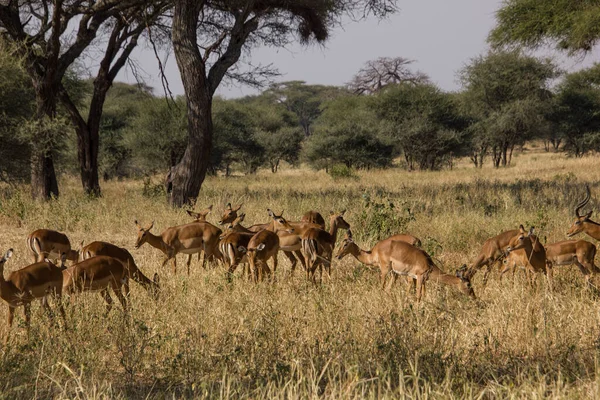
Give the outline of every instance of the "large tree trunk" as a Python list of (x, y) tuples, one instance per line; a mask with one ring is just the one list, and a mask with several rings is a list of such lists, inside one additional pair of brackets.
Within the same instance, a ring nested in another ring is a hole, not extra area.
[(172, 29), (173, 43), (176, 58), (187, 100), (188, 122), (188, 144), (182, 159), (172, 170), (170, 178), (172, 190), (169, 202), (172, 206), (181, 207), (194, 201), (198, 195), (208, 169), (213, 130), (211, 114), (212, 98), (206, 76), (206, 67), (196, 43), (196, 28), (198, 20), (199, 8), (203, 4), (194, 0), (178, 0), (175, 4)]
[(31, 159), (31, 194), (33, 199), (43, 201), (59, 196), (59, 192), (56, 174), (53, 161), (52, 148), (49, 147), (52, 142), (52, 127), (47, 124), (45, 120), (48, 119), (53, 120), (56, 115), (56, 104), (52, 92), (52, 88), (47, 85), (33, 83), (36, 90), (36, 118), (40, 123), (38, 126), (40, 130), (32, 140)]

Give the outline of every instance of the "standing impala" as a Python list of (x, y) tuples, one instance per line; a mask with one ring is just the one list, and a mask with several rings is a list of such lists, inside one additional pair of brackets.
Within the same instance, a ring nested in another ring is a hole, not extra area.
[(294, 228), (282, 217), (283, 211), (278, 215), (274, 214), (269, 208), (268, 211), (269, 215), (272, 219), (267, 228), (257, 233), (251, 238), (245, 251), (248, 259), (253, 281), (263, 280), (263, 275), (270, 275), (271, 273), (267, 263), (268, 259), (273, 259), (273, 274), (275, 274), (277, 267), (277, 253), (279, 250), (279, 238), (276, 233), (279, 231), (286, 231), (290, 233), (294, 233)]
[(587, 213), (583, 215), (580, 214), (581, 209), (589, 203), (591, 195), (590, 191), (589, 186), (586, 185), (586, 197), (576, 206), (575, 210), (576, 220), (575, 220), (567, 233), (567, 236), (570, 237), (582, 232), (597, 240), (600, 240), (600, 224), (591, 220), (590, 218), (593, 212), (593, 209)]
[(225, 225), (229, 223), (233, 223), (236, 219), (238, 216), (238, 212), (241, 208), (243, 204), (241, 204), (234, 208), (231, 205), (231, 203), (228, 203), (219, 222), (217, 223), (220, 225)]
[(507, 265), (501, 273), (501, 276), (512, 268), (515, 269), (519, 266), (524, 266), (528, 274), (530, 284), (533, 284), (534, 273), (543, 272), (546, 276), (548, 282), (549, 290), (553, 290), (553, 279), (552, 263), (547, 263), (545, 248), (534, 234), (534, 227), (530, 228), (529, 232), (526, 232), (522, 224), (517, 234), (510, 240), (509, 245), (506, 250), (507, 254)]
[[(162, 264), (163, 267), (170, 259), (172, 262), (172, 269), (175, 274), (177, 270), (176, 263), (176, 256), (178, 253), (189, 254), (194, 254), (204, 250), (206, 256), (204, 261), (205, 263), (207, 257), (212, 259), (221, 258), (218, 248), (219, 237), (222, 231), (213, 225), (207, 222), (197, 222), (168, 228), (159, 236), (155, 235), (150, 232), (154, 224), (152, 223), (146, 227), (142, 227), (136, 220), (135, 223), (138, 229), (138, 235), (135, 246), (136, 249), (140, 248), (146, 242), (152, 246), (162, 251), (166, 257)], [(189, 258), (187, 264), (188, 275), (191, 259)]]
[(598, 274), (600, 270), (595, 266), (594, 261), (597, 249), (594, 244), (584, 240), (567, 240), (551, 244), (546, 246), (546, 253), (547, 263), (550, 263), (550, 267), (576, 264), (586, 280), (586, 284), (590, 285), (591, 274)]
[(245, 214), (242, 214), (237, 218), (228, 226), (220, 237), (219, 249), (228, 268), (228, 273), (232, 274), (240, 263), (248, 261), (245, 253), (250, 240), (255, 234), (242, 226), (241, 223), (245, 219)]
[[(52, 317), (52, 313), (47, 298), (50, 294), (54, 296), (61, 315), (66, 327), (66, 319), (61, 299), (63, 280), (62, 269), (58, 267), (48, 260), (35, 263), (16, 271), (12, 272), (6, 280), (4, 277), (4, 266), (6, 262), (12, 255), (13, 251), (10, 248), (0, 261), (0, 297), (9, 305), (8, 320), (9, 329), (12, 325), (16, 307), (23, 305), (27, 329), (29, 330), (31, 317), (30, 304), (35, 298), (42, 298), (42, 305), (50, 317)], [(63, 265), (66, 259), (66, 255), (64, 253), (61, 258)]]
[(330, 231), (328, 232), (318, 228), (311, 228), (302, 234), (302, 249), (303, 255), (306, 261), (307, 277), (315, 282), (315, 271), (318, 266), (320, 270), (320, 281), (322, 281), (322, 274), (324, 265), (330, 277), (331, 271), (331, 260), (336, 242), (337, 238), (337, 233), (339, 229), (349, 229), (350, 225), (344, 219), (345, 210), (339, 213), (330, 212)]
[(158, 272), (154, 274), (153, 280), (151, 280), (143, 274), (141, 270), (137, 266), (130, 252), (124, 248), (122, 248), (107, 242), (96, 241), (87, 245), (80, 250), (80, 262), (97, 256), (107, 256), (115, 258), (121, 261), (127, 268), (127, 277), (137, 282), (146, 289), (149, 294), (158, 299), (159, 285), (159, 277)]
[[(121, 304), (125, 313), (128, 313), (127, 298), (129, 294), (128, 271), (129, 267), (117, 258), (106, 256), (96, 256), (80, 262), (62, 271), (63, 278), (62, 283), (64, 293), (69, 294), (79, 293), (87, 291), (100, 291), (100, 293), (107, 303), (105, 315), (111, 311), (113, 301), (109, 293), (111, 287)], [(124, 288), (125, 296), (123, 293)]]
[(454, 287), (473, 298), (475, 295), (469, 279), (463, 276), (460, 269), (456, 276), (445, 273), (438, 268), (426, 252), (405, 242), (385, 240), (378, 243), (369, 251), (362, 250), (353, 240), (351, 231), (348, 231), (336, 256), (340, 260), (348, 254), (352, 254), (357, 260), (365, 264), (380, 267), (381, 288), (385, 289), (385, 278), (392, 271), (394, 279), (390, 283), (388, 290), (392, 285), (396, 275), (406, 276), (416, 280), (416, 294), (418, 303), (425, 289), (426, 280), (430, 280), (443, 283)]
[(65, 253), (69, 261), (77, 262), (78, 256), (78, 252), (72, 249), (68, 237), (64, 234), (53, 230), (45, 229), (38, 229), (30, 234), (27, 239), (27, 244), (32, 253), (32, 262), (42, 262), (45, 258), (56, 259), (60, 259), (62, 254)]

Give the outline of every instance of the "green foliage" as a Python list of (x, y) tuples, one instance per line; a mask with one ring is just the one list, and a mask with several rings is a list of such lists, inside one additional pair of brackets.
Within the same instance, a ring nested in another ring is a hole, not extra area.
[(359, 179), (358, 175), (354, 172), (352, 168), (349, 167), (344, 164), (336, 164), (332, 166), (328, 170), (329, 175), (335, 180), (348, 179), (352, 179), (357, 180)]
[(379, 241), (396, 234), (406, 232), (408, 223), (415, 220), (414, 214), (406, 202), (402, 202), (398, 208), (395, 203), (389, 199), (376, 200), (372, 199), (371, 195), (365, 193), (363, 196), (363, 204), (361, 213), (359, 214), (355, 225), (359, 229), (353, 229), (361, 233), (363, 237), (368, 238), (372, 241)]

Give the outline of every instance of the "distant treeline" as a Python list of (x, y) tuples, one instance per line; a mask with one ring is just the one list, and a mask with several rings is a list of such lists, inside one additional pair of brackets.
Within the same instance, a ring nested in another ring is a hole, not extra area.
[[(458, 92), (444, 92), (421, 74), (419, 78), (377, 86), (370, 90), (358, 90), (360, 73), (348, 87), (312, 85), (297, 81), (274, 84), (259, 95), (227, 100), (216, 97), (213, 102), (214, 139), (209, 169), (211, 173), (254, 172), (263, 167), (277, 173), (282, 161), (292, 165), (306, 163), (315, 168), (331, 171), (332, 167), (358, 168), (379, 168), (391, 166), (396, 159), (406, 169), (439, 169), (451, 166), (457, 157), (469, 157), (476, 168), (490, 162), (497, 167), (509, 165), (514, 149), (533, 139), (543, 139), (547, 151), (564, 151), (577, 157), (600, 149), (600, 65), (572, 74), (562, 74), (551, 61), (526, 56), (517, 51), (492, 53), (476, 58), (458, 74), (463, 89)], [(116, 83), (108, 92), (101, 123), (99, 163), (101, 176), (107, 179), (162, 173), (179, 162), (188, 142), (185, 98), (168, 99), (156, 96), (148, 86)], [(34, 121), (35, 99), (30, 80), (16, 61), (4, 54), (0, 56), (0, 177), (5, 180), (20, 181), (29, 179), (30, 148), (34, 132), (40, 129)], [(57, 132), (52, 147), (59, 170), (76, 174), (78, 170), (76, 134), (65, 116), (43, 128)], [(85, 108), (89, 103), (93, 83), (71, 73), (65, 83), (72, 98)]]

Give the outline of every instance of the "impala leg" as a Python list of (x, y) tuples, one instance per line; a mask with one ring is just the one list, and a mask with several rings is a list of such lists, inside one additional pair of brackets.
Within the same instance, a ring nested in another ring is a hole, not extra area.
[(296, 266), (297, 264), (297, 260), (293, 252), (285, 251), (284, 252), (283, 251), (284, 255), (290, 262), (291, 266), (291, 273), (292, 275), (295, 271)]
[(48, 293), (46, 296), (42, 297), (41, 302), (44, 309), (49, 319), (53, 321), (54, 319), (54, 315), (49, 305), (48, 300)]
[(301, 261), (300, 262), (303, 268), (306, 269), (306, 260), (304, 256), (301, 251), (297, 250), (293, 252), (294, 253), (297, 259)]
[(24, 306), (24, 311), (26, 326), (27, 332), (29, 336), (30, 331), (31, 315), (31, 307), (30, 303), (25, 303)]
[(417, 303), (421, 301), (422, 294), (424, 285), (424, 280), (423, 275), (421, 275), (417, 277), (416, 281), (416, 297)]
[(549, 288), (550, 291), (553, 292), (553, 271), (552, 264), (548, 263), (546, 267), (546, 276)]
[(123, 295), (122, 288), (118, 286), (120, 285), (118, 283), (114, 283), (110, 286), (112, 286), (113, 291), (117, 297), (122, 306), (124, 313), (126, 314), (128, 313), (128, 309), (127, 298)]
[(108, 291), (108, 287), (104, 289), (100, 293), (103, 298), (104, 298), (106, 303), (106, 307), (104, 316), (107, 317), (110, 312), (112, 308), (113, 301)]
[(60, 314), (63, 321), (63, 325), (65, 330), (67, 329), (66, 315), (63, 304), (62, 298), (62, 294), (59, 290), (55, 293), (54, 300), (55, 302)]
[(486, 265), (486, 269), (483, 276), (482, 285), (484, 288), (487, 284), (488, 280), (492, 267), (492, 265), (488, 262), (482, 265)]
[[(192, 258), (192, 254), (191, 253), (188, 257), (187, 264), (187, 273), (189, 277), (190, 274), (190, 266)], [(199, 252), (198, 254), (200, 254)], [(203, 266), (204, 268), (204, 265)]]
[(8, 315), (7, 320), (9, 328), (12, 327), (13, 321), (14, 321), (15, 307), (13, 307), (9, 305)]
[[(278, 257), (276, 252), (275, 255), (273, 257), (273, 272), (271, 278), (272, 281), (274, 282), (276, 278), (276, 272), (278, 265)], [(265, 260), (265, 266), (266, 264), (268, 269), (268, 266)]]
[(382, 266), (380, 272), (380, 279), (381, 289), (384, 290), (385, 288), (385, 281), (387, 276), (391, 269), (389, 265), (384, 265), (386, 266)]

